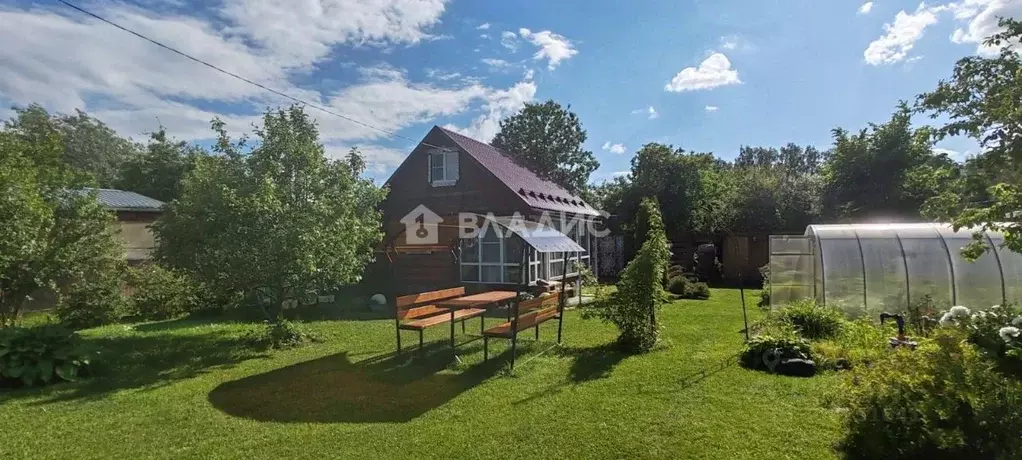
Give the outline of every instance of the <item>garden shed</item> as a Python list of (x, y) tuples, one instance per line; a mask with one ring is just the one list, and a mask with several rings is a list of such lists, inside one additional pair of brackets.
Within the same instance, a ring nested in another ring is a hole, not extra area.
[(994, 248), (972, 262), (962, 256), (961, 249), (974, 241), (972, 231), (967, 229), (954, 230), (951, 225), (938, 223), (908, 224), (809, 225), (803, 235), (774, 235), (770, 237), (770, 294), (771, 308), (801, 298), (814, 298), (820, 303), (839, 308), (852, 317), (866, 315), (875, 316), (884, 311), (903, 312), (911, 305), (926, 301), (933, 307), (939, 309), (954, 305), (963, 305), (975, 310), (983, 310), (993, 305), (1022, 301), (1022, 255), (1003, 246), (1004, 238), (1000, 233), (989, 231), (982, 233), (983, 241)]

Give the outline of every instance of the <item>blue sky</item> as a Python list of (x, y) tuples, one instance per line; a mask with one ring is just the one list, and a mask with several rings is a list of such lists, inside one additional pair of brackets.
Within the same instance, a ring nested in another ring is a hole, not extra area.
[[(962, 0), (921, 4), (911, 1), (732, 0), (614, 2), (610, 1), (327, 0), (317, 1), (223, 0), (212, 2), (146, 0), (133, 2), (75, 2), (86, 8), (137, 31), (275, 89), (416, 141), (434, 124), (451, 127), (488, 142), (499, 119), (519, 109), (526, 102), (553, 99), (576, 110), (590, 136), (587, 145), (602, 162), (594, 181), (625, 171), (635, 150), (646, 142), (659, 141), (732, 159), (741, 145), (779, 146), (789, 142), (829, 147), (831, 128), (858, 129), (887, 119), (900, 98), (910, 100), (948, 76), (957, 58), (983, 51), (978, 41), (996, 30), (996, 15), (1022, 16), (1022, 2), (1007, 0)], [(235, 133), (249, 132), (261, 109), (289, 101), (196, 64), (53, 2), (17, 2), (0, 4), (0, 99), (4, 106), (37, 102), (54, 111), (87, 110), (126, 135), (139, 139), (162, 124), (175, 136), (203, 143), (211, 137), (207, 122), (213, 116), (223, 117)], [(373, 176), (385, 179), (414, 143), (311, 110), (318, 119), (329, 154), (336, 155), (357, 144), (368, 155)], [(977, 148), (969, 140), (953, 139), (940, 144), (960, 159)]]

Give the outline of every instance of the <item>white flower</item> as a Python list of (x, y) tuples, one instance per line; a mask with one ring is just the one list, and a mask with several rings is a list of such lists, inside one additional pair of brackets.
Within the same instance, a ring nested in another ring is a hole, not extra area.
[(950, 312), (946, 312), (940, 319), (939, 322), (941, 326), (950, 326), (954, 325), (954, 323)]
[(1014, 326), (1022, 326), (1022, 316), (1019, 316), (1012, 320), (1011, 323)]
[(1006, 342), (1011, 342), (1013, 338), (1018, 338), (1020, 334), (1019, 328), (1011, 326), (1007, 326), (1000, 329), (999, 332), (1000, 337)]
[(955, 306), (950, 309), (948, 313), (954, 318), (964, 318), (970, 316), (970, 311), (967, 307), (961, 306)]

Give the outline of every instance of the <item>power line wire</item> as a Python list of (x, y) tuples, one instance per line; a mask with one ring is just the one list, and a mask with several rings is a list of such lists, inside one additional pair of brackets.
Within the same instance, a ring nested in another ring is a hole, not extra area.
[[(302, 105), (310, 107), (358, 125), (401, 139), (417, 144), (416, 140), (401, 135), (395, 132), (380, 128), (333, 111), (323, 106), (294, 97), (224, 69), (211, 63), (188, 54), (144, 35), (64, 0), (56, 0), (66, 6), (86, 15), (94, 18), (176, 54), (229, 76)], [(430, 147), (443, 148), (438, 146), (422, 143)]]

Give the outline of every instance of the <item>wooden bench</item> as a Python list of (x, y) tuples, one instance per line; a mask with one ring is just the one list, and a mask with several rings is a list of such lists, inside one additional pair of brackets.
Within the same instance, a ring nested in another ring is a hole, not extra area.
[[(536, 340), (539, 340), (539, 325), (547, 321), (555, 319), (562, 320), (562, 314), (559, 295), (556, 294), (519, 302), (510, 321), (498, 325), (483, 331), (484, 343), (484, 361), (488, 360), (488, 341), (490, 337), (512, 339), (512, 367), (513, 363), (518, 333), (534, 327)], [(558, 324), (558, 344), (561, 340), (561, 325)]]
[[(458, 287), (398, 297), (395, 300), (395, 319), (397, 339), (397, 352), (401, 353), (401, 330), (411, 330), (419, 332), (419, 346), (421, 351), (423, 345), (423, 332), (427, 328), (452, 322), (452, 313), (450, 309), (437, 306), (436, 303), (440, 301), (465, 296), (465, 287)], [(461, 322), (464, 333), (464, 321), (477, 316), (481, 316), (485, 313), (485, 309), (468, 308), (455, 310), (453, 314), (453, 322)]]

